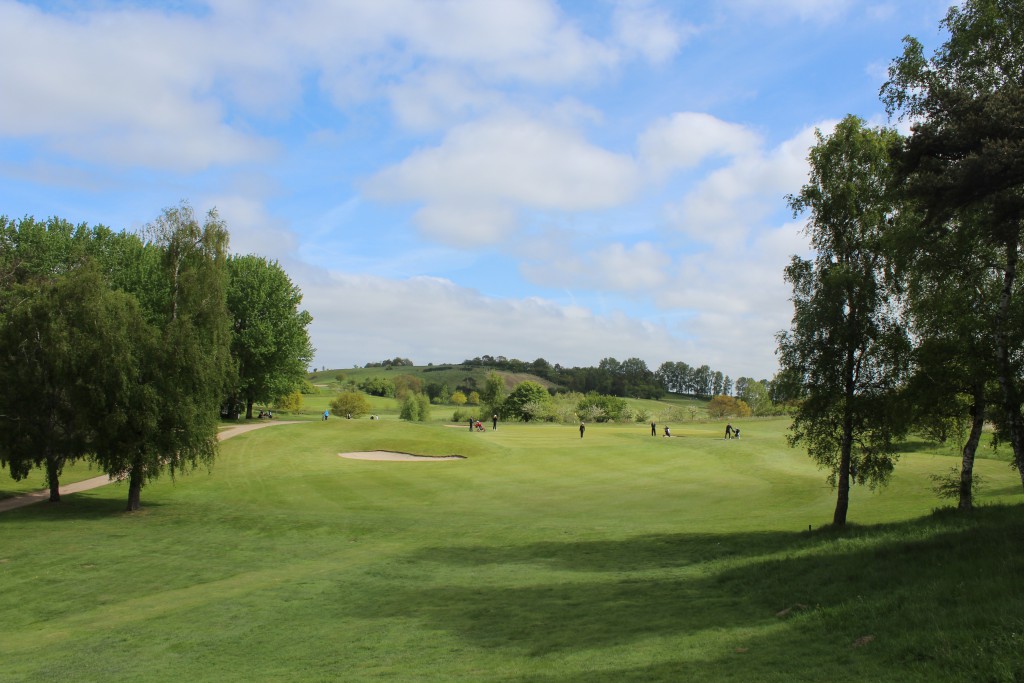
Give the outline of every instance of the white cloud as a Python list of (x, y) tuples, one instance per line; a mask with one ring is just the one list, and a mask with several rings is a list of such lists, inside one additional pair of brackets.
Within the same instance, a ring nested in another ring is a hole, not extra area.
[[(481, 241), (481, 234), (472, 224), (488, 216), (501, 218), (500, 222), (484, 228), (484, 236), (495, 240), (502, 236), (510, 238), (509, 212), (524, 208), (560, 211), (582, 211), (616, 206), (630, 198), (638, 188), (639, 180), (635, 165), (631, 158), (606, 151), (589, 143), (573, 130), (522, 117), (503, 117), (466, 124), (452, 129), (439, 146), (415, 152), (400, 163), (380, 172), (368, 180), (363, 189), (370, 198), (386, 201), (412, 201), (427, 205), (420, 212), (421, 227), (435, 237), (454, 244), (469, 240)], [(465, 212), (466, 221), (459, 217), (460, 210)]]
[(481, 88), (466, 73), (451, 69), (422, 69), (411, 74), (388, 90), (393, 111), (400, 124), (409, 129), (430, 130), (478, 113), (496, 109), (501, 106), (504, 98), (497, 92)]
[[(722, 246), (733, 245), (745, 238), (751, 226), (759, 224), (768, 213), (781, 207), (786, 194), (799, 192), (807, 177), (807, 158), (810, 148), (815, 142), (814, 127), (808, 127), (768, 153), (750, 154), (737, 158), (731, 165), (713, 172), (685, 197), (681, 203), (669, 208), (670, 219), (679, 230), (692, 237), (701, 241)], [(829, 123), (818, 127), (830, 129), (833, 124)]]
[(667, 11), (644, 1), (632, 1), (617, 4), (613, 16), (613, 23), (617, 40), (625, 47), (640, 53), (650, 62), (656, 64), (665, 62), (676, 54), (684, 40), (696, 30), (690, 26), (684, 26), (675, 21)]
[(806, 255), (809, 249), (800, 223), (787, 223), (777, 228), (759, 230), (751, 240), (682, 257), (679, 269), (674, 279), (654, 292), (657, 304), (661, 309), (686, 312), (685, 331), (698, 341), (692, 345), (699, 361), (727, 372), (762, 378), (768, 368), (775, 367), (775, 333), (787, 327), (792, 316), (791, 291), (783, 278), (783, 271), (793, 254)]
[(230, 248), (233, 253), (247, 254), (252, 253), (264, 255), (279, 260), (284, 260), (297, 248), (298, 242), (296, 235), (291, 231), (286, 220), (269, 215), (262, 200), (242, 194), (225, 194), (207, 196), (198, 206), (208, 206), (216, 208), (220, 217), (225, 221), (230, 233)]
[(550, 0), (491, 0), (484, 2), (396, 0), (323, 2), (304, 0), (286, 3), (227, 0), (211, 0), (207, 11), (193, 14), (103, 5), (96, 8), (48, 12), (18, 3), (0, 3), (0, 88), (6, 105), (0, 109), (0, 136), (35, 136), (50, 150), (94, 162), (187, 171), (267, 159), (275, 151), (257, 132), (265, 122), (285, 120), (301, 104), (310, 74), (338, 108), (373, 100), (389, 101), (398, 121), (413, 130), (428, 130), (505, 106), (500, 87), (597, 83), (639, 53), (653, 61), (668, 59), (678, 47), (680, 32), (663, 12), (641, 5), (624, 5), (614, 11), (615, 36), (591, 37)]
[(630, 247), (616, 243), (578, 255), (573, 253), (552, 256), (549, 260), (528, 262), (521, 266), (520, 271), (532, 282), (555, 288), (575, 288), (621, 292), (645, 292), (659, 288), (667, 282), (666, 270), (672, 261), (671, 256), (650, 242), (641, 242)]
[(142, 11), (112, 12), (71, 18), (61, 15), (49, 15), (33, 8), (7, 3), (0, 6), (0, 59), (7, 65), (0, 73), (0, 92), (4, 92), (4, 106), (0, 108), (0, 136), (40, 138), (52, 149), (76, 158), (118, 165), (140, 165), (185, 171), (200, 170), (214, 164), (232, 164), (266, 158), (273, 148), (265, 140), (225, 124), (225, 103), (207, 94), (216, 76), (208, 69), (211, 56), (206, 29), (193, 19)]
[(305, 294), (304, 305), (318, 316), (309, 330), (317, 353), (316, 365), (343, 367), (398, 355), (420, 363), (442, 359), (453, 361), (488, 354), (532, 360), (541, 355), (564, 365), (595, 365), (603, 356), (639, 357), (654, 365), (680, 356), (680, 340), (673, 337), (665, 327), (622, 315), (596, 316), (583, 308), (562, 306), (539, 298), (493, 299), (443, 279), (422, 277), (398, 280), (340, 274), (306, 273), (300, 285)]
[(674, 170), (695, 167), (710, 156), (734, 156), (748, 154), (757, 150), (761, 143), (759, 136), (741, 124), (729, 123), (707, 114), (695, 112), (681, 112), (657, 121), (641, 134), (638, 141), (638, 152), (640, 160), (658, 178)]

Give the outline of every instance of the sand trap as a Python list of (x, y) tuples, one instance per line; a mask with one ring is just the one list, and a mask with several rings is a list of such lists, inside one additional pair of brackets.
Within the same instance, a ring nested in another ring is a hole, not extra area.
[(453, 455), (451, 456), (421, 456), (404, 453), (378, 450), (374, 451), (339, 453), (339, 457), (361, 460), (386, 461), (429, 461), (458, 460), (465, 459), (464, 456)]

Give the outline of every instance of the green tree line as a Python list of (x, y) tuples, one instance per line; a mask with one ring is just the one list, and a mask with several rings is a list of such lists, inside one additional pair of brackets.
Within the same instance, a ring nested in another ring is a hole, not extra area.
[(298, 307), (302, 297), (277, 264), (257, 257), (228, 255), (228, 228), (213, 210), (200, 220), (185, 203), (169, 209), (138, 233), (116, 232), (104, 226), (75, 225), (61, 218), (12, 220), (0, 215), (0, 463), (18, 480), (37, 467), (45, 468), (51, 501), (59, 502), (59, 478), (66, 464), (86, 457), (112, 477), (128, 480), (128, 510), (138, 510), (144, 484), (166, 472), (172, 476), (213, 462), (221, 407), (242, 396), (250, 408), (253, 401), (274, 399), (301, 386), (312, 351), (305, 328), (312, 318)]

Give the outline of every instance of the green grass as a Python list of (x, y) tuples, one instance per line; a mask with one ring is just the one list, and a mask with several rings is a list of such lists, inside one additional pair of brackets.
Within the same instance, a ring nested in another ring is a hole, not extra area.
[[(722, 441), (723, 423), (672, 424), (676, 438), (650, 437), (647, 425), (591, 425), (582, 440), (574, 426), (504, 424), (483, 434), (431, 424), (407, 424), (386, 416), (382, 421), (334, 419), (255, 431), (226, 441), (214, 469), (145, 487), (142, 513), (122, 513), (127, 489), (117, 484), (0, 515), (0, 682), (73, 678), (79, 681), (148, 680), (726, 681), (1012, 681), (1024, 678), (1024, 554), (1024, 499), (1018, 475), (997, 459), (976, 463), (989, 485), (972, 515), (938, 512), (928, 475), (944, 473), (956, 460), (942, 452), (918, 450), (903, 455), (890, 487), (876, 492), (854, 487), (848, 530), (827, 529), (835, 498), (806, 456), (785, 446), (783, 420), (744, 421), (742, 441)], [(341, 451), (374, 449), (467, 456), (466, 460), (425, 463), (366, 462), (338, 458)]]
[[(35, 469), (26, 478), (19, 481), (15, 481), (11, 479), (7, 470), (0, 471), (0, 500), (26, 493), (43, 490), (47, 487), (45, 471), (41, 469)], [(99, 476), (103, 473), (94, 466), (86, 462), (77, 462), (65, 467), (60, 479), (61, 484), (71, 483)]]

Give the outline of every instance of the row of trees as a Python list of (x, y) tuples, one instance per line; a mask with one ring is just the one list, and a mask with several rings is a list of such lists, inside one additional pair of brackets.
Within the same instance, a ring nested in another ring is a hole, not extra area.
[(268, 400), (301, 386), (312, 351), (305, 329), (311, 318), (297, 309), (301, 297), (278, 265), (252, 256), (229, 257), (227, 227), (212, 210), (201, 223), (187, 204), (172, 208), (138, 234), (114, 232), (105, 227), (76, 226), (56, 218), (41, 223), (29, 217), (16, 222), (0, 216), (0, 463), (18, 480), (37, 467), (45, 468), (52, 502), (59, 501), (59, 477), (66, 464), (88, 457), (106, 474), (128, 480), (128, 510), (138, 509), (144, 484), (166, 471), (172, 475), (213, 462), (221, 407), (228, 396), (242, 396), (250, 407), (253, 401)]
[(800, 400), (790, 438), (827, 469), (838, 494), (833, 523), (846, 524), (851, 483), (883, 484), (893, 469), (897, 445), (911, 427), (939, 435), (964, 434), (959, 481), (959, 506), (972, 507), (973, 460), (985, 422), (994, 422), (999, 440), (1009, 443), (1024, 484), (1024, 294), (1018, 275), (1024, 217), (1024, 4), (1009, 0), (970, 0), (950, 10), (943, 22), (949, 39), (928, 59), (917, 39), (906, 37), (904, 53), (893, 62), (881, 94), (890, 115), (915, 121), (908, 137), (847, 116), (828, 137), (820, 133), (810, 156), (810, 182), (788, 200), (795, 214), (809, 213), (808, 233), (816, 254), (811, 260), (794, 257), (785, 274), (793, 288), (794, 316), (790, 330), (779, 334), (780, 384), (797, 390)]
[[(620, 362), (613, 357), (603, 358), (596, 367), (565, 367), (539, 358), (531, 362), (486, 355), (462, 362), (463, 367), (491, 367), (509, 372), (533, 374), (557, 385), (567, 391), (582, 393), (594, 392), (613, 396), (658, 399), (669, 393), (683, 394), (704, 398), (720, 395), (730, 395), (739, 390), (739, 380), (734, 381), (728, 376), (705, 365), (691, 366), (684, 362), (664, 362), (653, 372), (642, 359), (633, 357)], [(742, 378), (747, 382), (755, 382), (750, 378)]]

